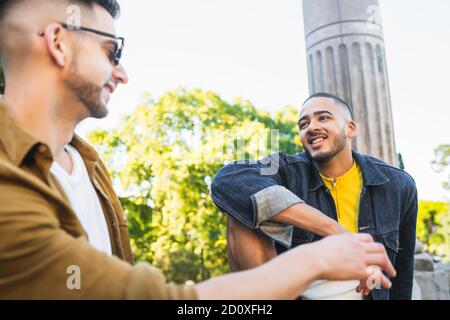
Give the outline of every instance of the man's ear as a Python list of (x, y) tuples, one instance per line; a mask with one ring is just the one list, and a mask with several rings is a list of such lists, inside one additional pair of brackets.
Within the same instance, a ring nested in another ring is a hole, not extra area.
[(355, 139), (358, 133), (356, 122), (353, 120), (349, 120), (347, 124), (347, 135), (349, 139)]
[(66, 33), (64, 29), (60, 24), (52, 23), (47, 26), (44, 31), (43, 35), (45, 39), (48, 51), (54, 62), (60, 67), (64, 67), (67, 58), (67, 54)]

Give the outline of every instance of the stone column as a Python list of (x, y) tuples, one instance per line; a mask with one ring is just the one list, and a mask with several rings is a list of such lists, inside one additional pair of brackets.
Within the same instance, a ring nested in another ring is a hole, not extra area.
[(350, 104), (359, 127), (359, 135), (353, 147), (358, 151), (376, 157), (396, 166), (398, 162), (395, 145), (390, 95), (383, 36), (378, 0), (303, 0), (303, 5), (309, 84), (310, 93), (325, 92), (334, 94), (342, 98)]

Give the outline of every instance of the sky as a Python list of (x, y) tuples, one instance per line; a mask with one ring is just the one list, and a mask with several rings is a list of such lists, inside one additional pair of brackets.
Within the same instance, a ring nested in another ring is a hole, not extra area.
[[(144, 92), (150, 92), (155, 99), (167, 91), (181, 87), (211, 90), (228, 100), (240, 97), (250, 100), (256, 107), (272, 112), (288, 105), (299, 106), (309, 93), (305, 52), (302, 5), (300, 0), (181, 0), (119, 1), (123, 12), (117, 23), (117, 33), (127, 38), (122, 63), (131, 78), (129, 84), (119, 87), (109, 103), (110, 115), (104, 120), (85, 120), (76, 131), (82, 135), (96, 128), (111, 128), (117, 125), (121, 116), (133, 111), (142, 98)], [(443, 144), (450, 144), (450, 105), (449, 100), (450, 78), (450, 0), (380, 0), (380, 5), (385, 41), (397, 151), (402, 154), (406, 170), (416, 180), (420, 200), (449, 201), (450, 194), (441, 187), (446, 176), (432, 171), (431, 162), (434, 158), (434, 149)]]

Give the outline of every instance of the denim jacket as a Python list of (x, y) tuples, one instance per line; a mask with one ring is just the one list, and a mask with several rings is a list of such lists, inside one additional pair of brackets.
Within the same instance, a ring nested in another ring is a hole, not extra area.
[[(300, 245), (319, 240), (319, 236), (304, 230), (270, 221), (273, 216), (298, 203), (306, 203), (337, 221), (336, 209), (331, 194), (324, 184), (314, 163), (305, 153), (293, 155), (278, 153), (258, 161), (239, 161), (223, 167), (214, 178), (211, 188), (212, 198), (219, 209), (229, 214), (248, 227), (275, 240), (280, 251)], [(360, 166), (363, 177), (363, 186), (360, 200), (358, 224), (359, 231), (371, 234), (377, 242), (383, 243), (390, 258), (397, 272), (396, 278), (391, 279), (393, 284), (390, 290), (377, 288), (372, 291), (371, 298), (376, 300), (397, 299), (411, 299), (414, 267), (414, 257), (418, 203), (416, 186), (413, 178), (404, 171), (372, 157), (353, 152), (353, 156)]]

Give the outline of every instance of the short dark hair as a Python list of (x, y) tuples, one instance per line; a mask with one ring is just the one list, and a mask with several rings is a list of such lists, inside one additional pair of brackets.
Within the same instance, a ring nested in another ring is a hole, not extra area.
[[(102, 7), (115, 19), (119, 17), (121, 11), (119, 3), (115, 0), (71, 0), (72, 2), (77, 3), (81, 3), (87, 5), (91, 7), (95, 4), (97, 4)], [(19, 0), (0, 0), (0, 22), (6, 14), (6, 13), (13, 3), (17, 3)]]
[(76, 1), (84, 3), (88, 5), (88, 6), (92, 6), (93, 4), (97, 4), (104, 8), (107, 12), (109, 12), (111, 16), (115, 19), (119, 17), (121, 9), (119, 3), (115, 0), (74, 0)]
[(324, 97), (325, 98), (329, 98), (334, 100), (342, 105), (346, 107), (350, 114), (352, 119), (353, 119), (353, 111), (349, 104), (339, 97), (335, 95), (329, 93), (323, 92), (319, 92), (311, 95), (304, 101), (302, 105), (306, 104), (308, 101), (314, 98)]

